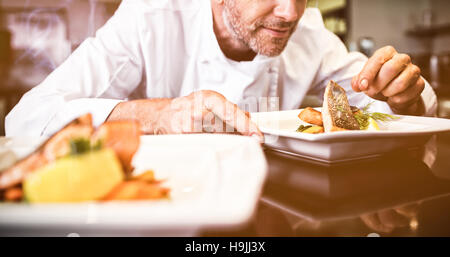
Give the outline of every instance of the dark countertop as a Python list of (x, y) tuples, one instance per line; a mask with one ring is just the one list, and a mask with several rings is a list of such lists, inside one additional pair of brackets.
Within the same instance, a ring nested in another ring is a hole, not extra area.
[(433, 137), (422, 149), (397, 151), (375, 159), (330, 166), (299, 159), (266, 150), (266, 155), (269, 165), (269, 175), (254, 218), (246, 225), (238, 229), (226, 231), (204, 231), (201, 235), (210, 236), (366, 236), (370, 235), (379, 236), (450, 236), (450, 132)]

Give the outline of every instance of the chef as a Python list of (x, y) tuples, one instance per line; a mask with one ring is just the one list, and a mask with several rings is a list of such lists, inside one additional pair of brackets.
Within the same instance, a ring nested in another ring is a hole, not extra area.
[(334, 80), (347, 90), (350, 105), (363, 106), (375, 100), (371, 110), (389, 113), (435, 116), (437, 102), (434, 92), (421, 76), (419, 68), (412, 63), (409, 56), (398, 52), (391, 46), (381, 48), (369, 59), (359, 53), (348, 53), (343, 43), (332, 33), (325, 28), (319, 10), (306, 7), (306, 0), (124, 0), (112, 18), (97, 32), (95, 37), (86, 39), (72, 55), (40, 84), (28, 92), (6, 118), (6, 136), (48, 136), (76, 117), (89, 112), (93, 114), (94, 124), (98, 125), (106, 120), (136, 119), (140, 121), (143, 134), (204, 132), (223, 132), (220, 128), (233, 130), (244, 135), (263, 137), (255, 124), (249, 120), (248, 112), (295, 109), (299, 107), (306, 94), (315, 94), (321, 98), (328, 80)]

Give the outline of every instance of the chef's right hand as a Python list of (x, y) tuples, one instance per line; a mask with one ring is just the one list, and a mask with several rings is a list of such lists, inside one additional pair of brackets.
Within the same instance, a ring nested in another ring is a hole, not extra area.
[[(137, 120), (141, 123), (141, 129), (143, 134), (169, 134), (200, 133), (204, 132), (211, 133), (238, 133), (243, 135), (256, 137), (262, 142), (264, 138), (257, 126), (250, 119), (248, 113), (238, 108), (238, 106), (230, 102), (222, 95), (214, 91), (206, 90), (195, 92), (187, 96), (171, 99), (167, 98), (161, 99), (147, 99), (127, 101), (118, 104), (108, 117), (108, 121), (115, 120), (128, 120), (132, 119)], [(232, 131), (228, 130), (226, 125), (235, 130)]]

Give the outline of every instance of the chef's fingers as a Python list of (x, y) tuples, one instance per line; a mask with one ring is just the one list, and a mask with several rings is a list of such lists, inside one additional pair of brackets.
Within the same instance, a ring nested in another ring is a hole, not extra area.
[(404, 54), (395, 54), (392, 58), (383, 65), (382, 66), (374, 80), (372, 85), (370, 85), (368, 89), (365, 93), (369, 95), (375, 95), (379, 93), (385, 89), (390, 83), (392, 81), (404, 71), (411, 63), (411, 59), (408, 55)]
[[(198, 119), (197, 117), (202, 115), (197, 113), (200, 111), (194, 108), (193, 102), (189, 97), (181, 97), (172, 99), (169, 106), (160, 113), (155, 114), (155, 116), (159, 117), (158, 127), (154, 127), (154, 134), (171, 134), (192, 133), (196, 124)], [(148, 121), (151, 123), (154, 123), (153, 119)]]
[(191, 115), (187, 115), (186, 117), (191, 117), (191, 123), (188, 131), (185, 131), (185, 133), (200, 133), (204, 132), (204, 121), (206, 116), (207, 118), (207, 122), (212, 123), (211, 117), (212, 116), (207, 114), (212, 112), (206, 110), (203, 106), (200, 98), (196, 97), (194, 97), (194, 99), (192, 103), (192, 111)]
[(354, 76), (351, 81), (351, 85), (353, 90), (356, 92), (361, 92), (360, 87), (359, 89), (359, 84), (357, 83), (358, 81), (359, 75), (355, 76)]
[(212, 93), (210, 92), (205, 94), (204, 103), (204, 107), (208, 110), (212, 112), (225, 123), (235, 128), (240, 134), (250, 136), (254, 136), (258, 138), (263, 143), (264, 137), (255, 123), (247, 116), (245, 112), (241, 110), (238, 106), (228, 101), (225, 97), (218, 93)]
[(420, 67), (419, 69), (416, 65), (410, 64), (408, 65), (407, 65), (406, 69), (401, 72), (401, 74), (394, 79), (383, 89), (382, 94), (387, 97), (391, 97), (405, 91), (411, 86), (415, 85), (420, 78)]
[(203, 131), (201, 132), (212, 133), (227, 133), (227, 131), (226, 124), (212, 112), (209, 111), (204, 115), (203, 120)]
[(372, 213), (370, 214), (365, 214), (360, 216), (361, 219), (366, 226), (373, 230), (377, 232), (387, 233), (391, 233), (393, 230), (393, 228), (391, 227), (386, 226), (382, 223), (381, 222), (377, 214), (376, 213)]
[(380, 101), (387, 101), (388, 98), (383, 95), (382, 93), (379, 93), (375, 95), (368, 95), (372, 98)]
[(411, 86), (404, 91), (398, 94), (388, 98), (387, 102), (391, 108), (396, 110), (400, 112), (407, 109), (408, 108), (412, 105), (417, 103), (421, 98), (421, 94), (425, 87), (425, 83), (423, 79), (419, 79), (413, 86)]
[(368, 90), (371, 85), (373, 85), (374, 81), (382, 66), (394, 56), (398, 52), (391, 46), (386, 46), (376, 51), (373, 56), (369, 59), (362, 70), (359, 74), (356, 82), (359, 87), (359, 91), (364, 91)]

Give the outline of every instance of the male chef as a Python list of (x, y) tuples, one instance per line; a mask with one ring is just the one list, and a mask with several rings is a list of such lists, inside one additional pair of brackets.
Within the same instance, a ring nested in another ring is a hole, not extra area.
[[(409, 56), (398, 52), (391, 46), (381, 48), (369, 59), (358, 53), (348, 53), (341, 40), (325, 28), (318, 9), (306, 8), (306, 0), (124, 0), (112, 18), (97, 32), (95, 37), (86, 39), (72, 55), (40, 84), (27, 93), (6, 118), (6, 136), (39, 136), (52, 134), (71, 120), (85, 113), (92, 112), (95, 126), (107, 120), (135, 119), (140, 121), (144, 134), (207, 132), (222, 132), (221, 128), (230, 127), (240, 134), (262, 138), (262, 134), (254, 123), (250, 121), (247, 111), (285, 110), (298, 108), (306, 94), (315, 94), (321, 98), (328, 80), (334, 80), (347, 90), (350, 105), (363, 106), (374, 100), (372, 110), (390, 113), (433, 116), (436, 111), (436, 96), (431, 88), (420, 75), (420, 69), (412, 63)], [(202, 124), (206, 119), (210, 122), (209, 127)]]

